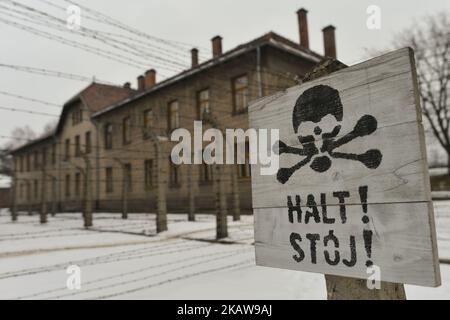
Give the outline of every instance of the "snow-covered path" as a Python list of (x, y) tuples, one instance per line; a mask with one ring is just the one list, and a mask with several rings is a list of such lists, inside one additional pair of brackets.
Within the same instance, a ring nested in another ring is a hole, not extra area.
[[(95, 214), (94, 229), (83, 230), (80, 214), (61, 214), (50, 218), (48, 225), (39, 225), (38, 216), (20, 215), (18, 223), (11, 223), (7, 211), (3, 210), (0, 216), (0, 299), (105, 299), (109, 298), (124, 299), (326, 299), (324, 276), (317, 274), (259, 267), (255, 267), (253, 241), (253, 216), (244, 216), (240, 222), (229, 222), (229, 237), (222, 243), (213, 242), (215, 231), (215, 217), (208, 215), (197, 215), (197, 222), (188, 222), (186, 215), (169, 215), (169, 231), (155, 236), (155, 216), (147, 214), (132, 214), (126, 222), (117, 214)], [(450, 202), (442, 201), (435, 204), (440, 258), (450, 259)], [(407, 286), (408, 299), (450, 299), (450, 264), (441, 264), (442, 279), (443, 285), (439, 288), (426, 288)], [(81, 268), (82, 290), (67, 290), (66, 283), (68, 276), (65, 269), (70, 265), (77, 265)]]

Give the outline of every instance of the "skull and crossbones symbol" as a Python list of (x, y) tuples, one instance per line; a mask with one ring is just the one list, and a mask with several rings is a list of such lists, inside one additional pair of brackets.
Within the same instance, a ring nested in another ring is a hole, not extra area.
[[(374, 149), (369, 150), (362, 154), (344, 153), (335, 150), (357, 138), (367, 136), (376, 131), (377, 127), (377, 121), (372, 115), (364, 115), (357, 122), (352, 131), (341, 137), (337, 138), (338, 134), (340, 133), (343, 116), (343, 106), (337, 89), (324, 85), (319, 85), (306, 90), (298, 99), (295, 105), (292, 119), (294, 132), (298, 135), (298, 139), (303, 147), (302, 149), (290, 146), (280, 141), (275, 146), (274, 151), (279, 154), (292, 154), (304, 157), (303, 159), (293, 166), (288, 168), (279, 168), (277, 175), (277, 180), (284, 185), (296, 171), (308, 164), (315, 171), (321, 173), (326, 171), (331, 167), (332, 163), (331, 158), (352, 160), (360, 162), (368, 168), (375, 169), (380, 165), (382, 158), (381, 151)], [(313, 123), (313, 130), (305, 133), (302, 129), (306, 123)], [(328, 126), (328, 130), (324, 130), (324, 119), (332, 126)], [(317, 143), (322, 140), (322, 145), (319, 149)]]

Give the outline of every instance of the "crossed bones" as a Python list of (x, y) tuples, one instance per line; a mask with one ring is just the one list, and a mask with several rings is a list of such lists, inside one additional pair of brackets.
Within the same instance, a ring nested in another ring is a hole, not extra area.
[[(302, 141), (303, 149), (289, 146), (282, 141), (278, 141), (278, 148), (274, 147), (274, 152), (278, 154), (294, 154), (306, 157), (295, 165), (289, 168), (279, 168), (277, 175), (277, 179), (280, 183), (285, 184), (295, 172), (310, 162), (315, 155), (328, 153), (332, 158), (339, 159), (344, 159), (358, 161), (365, 165), (367, 168), (374, 169), (380, 165), (382, 158), (381, 151), (374, 149), (369, 150), (362, 154), (358, 154), (337, 152), (333, 151), (357, 138), (372, 134), (377, 128), (377, 121), (372, 115), (364, 115), (358, 121), (352, 131), (340, 138), (336, 138), (340, 131), (341, 125), (336, 126), (332, 132), (323, 134), (323, 144), (319, 151), (314, 142), (314, 138), (309, 135), (310, 139), (305, 139)], [(318, 172), (326, 172), (331, 166), (331, 160), (326, 154), (315, 158), (309, 167)]]

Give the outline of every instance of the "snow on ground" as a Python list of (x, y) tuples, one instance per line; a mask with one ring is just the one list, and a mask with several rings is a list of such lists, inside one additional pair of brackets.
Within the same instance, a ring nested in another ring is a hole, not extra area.
[[(221, 242), (214, 241), (215, 231), (215, 217), (211, 215), (197, 215), (197, 222), (188, 222), (186, 215), (169, 215), (169, 231), (156, 235), (154, 214), (130, 214), (128, 220), (122, 220), (120, 214), (94, 214), (94, 228), (87, 230), (83, 228), (80, 214), (60, 214), (50, 218), (48, 225), (40, 225), (38, 217), (21, 214), (18, 222), (12, 224), (7, 210), (1, 210), (0, 218), (0, 299), (225, 299), (326, 299), (324, 275), (255, 266), (253, 240), (253, 216), (243, 216), (240, 222), (229, 221), (229, 237)], [(435, 201), (439, 252), (440, 258), (450, 260), (450, 201)], [(441, 264), (442, 284), (441, 288), (426, 288), (406, 285), (408, 299), (450, 299), (450, 264)], [(67, 277), (66, 268), (70, 265), (78, 265), (81, 269), (82, 289), (73, 291), (66, 288)]]

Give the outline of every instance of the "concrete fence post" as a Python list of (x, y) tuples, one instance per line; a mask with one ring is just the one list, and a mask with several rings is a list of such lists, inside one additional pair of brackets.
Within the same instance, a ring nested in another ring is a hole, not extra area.
[(239, 221), (241, 217), (240, 206), (240, 192), (239, 188), (238, 173), (237, 168), (234, 164), (233, 166), (231, 166), (232, 173), (231, 174), (232, 183), (232, 188), (233, 208), (233, 221)]
[(83, 157), (83, 158), (85, 162), (84, 179), (84, 206), (83, 210), (84, 228), (88, 228), (93, 226), (92, 207), (92, 195), (91, 172), (91, 166), (90, 159), (86, 156)]
[[(225, 188), (224, 180), (225, 176), (225, 164), (215, 164), (214, 167), (214, 179), (213, 177), (214, 185), (215, 198), (216, 216), (216, 239), (220, 239), (228, 237), (227, 214), (227, 196)], [(220, 130), (224, 137), (224, 129), (217, 120), (209, 114), (204, 114), (204, 120), (209, 122), (215, 128)], [(223, 154), (223, 150), (217, 151)]]
[(52, 201), (51, 214), (53, 218), (56, 214), (57, 208), (57, 188), (56, 184), (57, 182), (57, 178), (53, 176), (51, 176), (52, 186)]
[(40, 223), (43, 224), (47, 223), (48, 206), (47, 205), (47, 176), (45, 164), (43, 164), (42, 171), (42, 178), (41, 195), (40, 216)]
[(128, 219), (128, 203), (129, 183), (129, 179), (126, 164), (121, 161), (121, 160), (117, 158), (113, 159), (120, 164), (122, 171), (122, 219)]
[(216, 239), (220, 239), (228, 237), (227, 216), (227, 202), (226, 193), (224, 189), (225, 185), (224, 184), (224, 166), (220, 164), (215, 164), (215, 175), (214, 179), (215, 183), (216, 203)]
[(155, 153), (156, 160), (155, 165), (155, 170), (157, 186), (157, 191), (156, 200), (157, 206), (156, 225), (157, 233), (163, 232), (168, 230), (167, 221), (167, 215), (166, 192), (166, 185), (164, 177), (165, 173), (163, 166), (163, 153), (161, 149), (161, 143), (159, 142), (157, 136), (154, 140), (156, 155)]
[(194, 176), (193, 170), (194, 172), (192, 165), (188, 165), (188, 193), (189, 200), (188, 217), (188, 221), (195, 221), (195, 202), (194, 181)]
[(122, 219), (128, 219), (128, 202), (129, 184), (128, 173), (125, 165), (123, 165), (122, 168), (124, 176), (123, 182), (122, 195)]
[(11, 218), (13, 222), (17, 221), (18, 220), (17, 207), (17, 184), (18, 186), (17, 179), (17, 175), (15, 169), (14, 169), (12, 178), (11, 187), (11, 194), (10, 208)]

